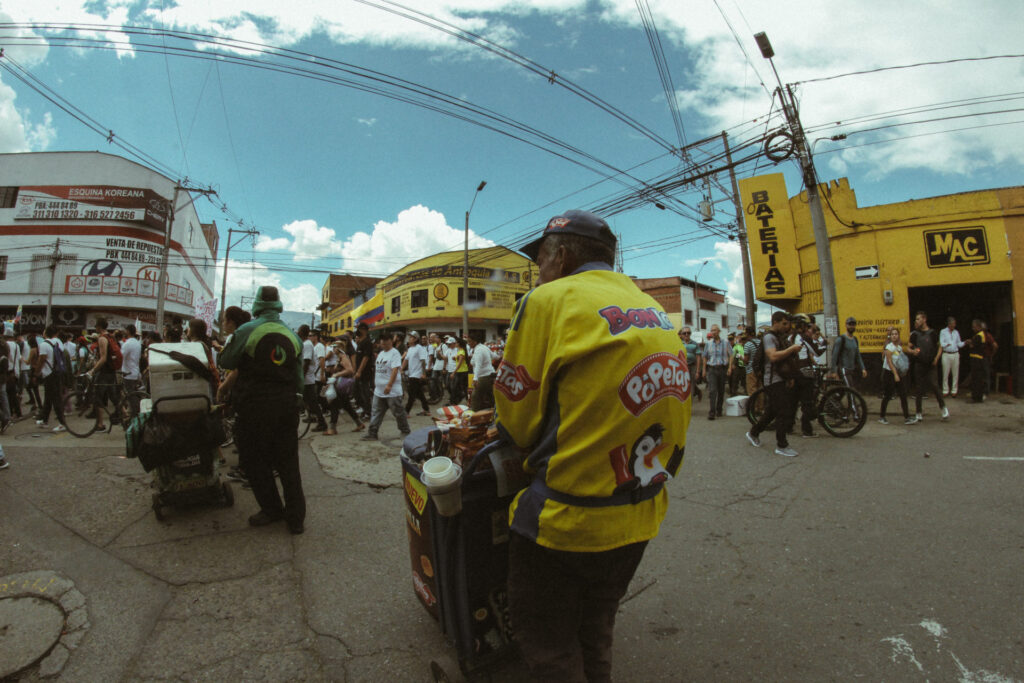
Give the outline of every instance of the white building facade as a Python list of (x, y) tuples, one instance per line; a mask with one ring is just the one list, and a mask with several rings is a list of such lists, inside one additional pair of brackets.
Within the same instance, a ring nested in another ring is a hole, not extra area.
[[(155, 327), (158, 287), (163, 251), (167, 250), (165, 317), (192, 318), (203, 305), (216, 307), (214, 283), (218, 235), (215, 223), (202, 225), (186, 190), (176, 191), (177, 182), (132, 161), (101, 152), (47, 152), (0, 155), (0, 319), (12, 320), (21, 305), (23, 329), (43, 327), (47, 303), (51, 303), (51, 320), (58, 328), (73, 331), (92, 329), (97, 315), (107, 317), (115, 328), (139, 320), (145, 330)], [(171, 203), (175, 201), (172, 224), (168, 233)]]

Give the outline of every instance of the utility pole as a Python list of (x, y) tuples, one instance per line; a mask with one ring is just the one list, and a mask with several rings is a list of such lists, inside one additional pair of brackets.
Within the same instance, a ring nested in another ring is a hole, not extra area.
[(463, 295), (462, 308), (463, 338), (468, 338), (468, 310), (467, 306), (469, 301), (468, 274), (469, 265), (468, 254), (469, 218), (477, 196), (486, 186), (486, 181), (481, 181), (474, 194), (469, 208), (465, 214), (465, 218), (463, 272)]
[(747, 325), (754, 326), (756, 322), (756, 306), (754, 295), (749, 253), (747, 247), (747, 234), (743, 209), (731, 156), (727, 133), (723, 131), (722, 136), (732, 188), (732, 192), (736, 213), (737, 231), (742, 261), (746, 315)]
[(226, 284), (228, 273), (229, 254), (232, 247), (231, 239), (234, 232), (243, 235), (236, 244), (241, 243), (247, 236), (254, 237), (260, 234), (259, 231), (253, 229), (239, 230), (229, 228), (228, 233), (222, 280), (222, 288), (219, 314), (217, 320), (218, 330), (222, 324), (224, 311), (226, 306)]
[(818, 182), (811, 152), (800, 119), (791, 87), (784, 88), (772, 60), (774, 52), (766, 34), (762, 32), (754, 36), (762, 55), (771, 65), (779, 86), (777, 91), (793, 138), (808, 195), (808, 203), (812, 224), (812, 229), (816, 244), (822, 293), (824, 320), (824, 333), (829, 343), (827, 361), (830, 360), (832, 343), (839, 333), (836, 288), (828, 234), (818, 189)]
[[(170, 246), (178, 196), (181, 190), (207, 195), (217, 194), (214, 190), (188, 187), (176, 184), (174, 190), (173, 197), (169, 205), (165, 227), (165, 236), (160, 265), (157, 296), (156, 331), (162, 334), (163, 328), (168, 275), (167, 271)], [(190, 194), (188, 202), (192, 201)]]
[(51, 315), (54, 283), (56, 268), (62, 257), (59, 249), (60, 239), (58, 238), (55, 243), (53, 254), (51, 256), (51, 262), (50, 267), (51, 273), (45, 317), (44, 326), (51, 325)]

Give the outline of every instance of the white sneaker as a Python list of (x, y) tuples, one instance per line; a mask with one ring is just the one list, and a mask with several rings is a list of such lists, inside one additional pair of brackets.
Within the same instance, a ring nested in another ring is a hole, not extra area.
[(922, 422), (923, 420), (923, 416), (920, 412), (915, 415), (915, 422)]
[(949, 418), (949, 414), (948, 407), (943, 406), (945, 407), (942, 408), (942, 412), (941, 419), (946, 422)]
[(915, 424), (919, 420), (915, 417), (908, 417), (905, 421), (905, 425), (911, 425)]
[(54, 433), (58, 433), (66, 431), (66, 429), (64, 425), (58, 425), (52, 430)]
[(46, 426), (46, 422), (40, 419), (37, 419), (36, 421), (36, 425), (39, 426)]
[(889, 421), (884, 417), (878, 419), (878, 423), (885, 425), (889, 425)]
[(753, 435), (748, 431), (745, 435), (747, 439), (752, 445), (759, 448), (761, 444), (759, 438)]
[(774, 452), (775, 454), (787, 457), (794, 457), (799, 454), (793, 449), (789, 447), (783, 448), (779, 448), (777, 447)]

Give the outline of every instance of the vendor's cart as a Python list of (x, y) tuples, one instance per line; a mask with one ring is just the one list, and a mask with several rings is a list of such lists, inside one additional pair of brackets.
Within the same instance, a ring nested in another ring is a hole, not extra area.
[[(406, 438), (401, 455), (406, 512), (414, 590), (421, 604), (438, 622), (442, 631), (455, 645), (460, 667), (466, 675), (511, 654), (513, 648), (507, 606), (508, 540), (508, 508), (516, 493), (526, 484), (519, 460), (494, 443), (486, 446), (465, 463), (461, 486), (462, 512), (447, 517), (440, 514), (421, 480), (423, 463), (428, 457), (433, 444), (441, 443), (435, 427), (415, 431)], [(435, 678), (439, 675), (435, 662)]]

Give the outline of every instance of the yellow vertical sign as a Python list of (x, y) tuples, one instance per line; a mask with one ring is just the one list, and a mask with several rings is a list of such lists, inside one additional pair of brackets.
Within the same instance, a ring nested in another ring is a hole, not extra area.
[(757, 298), (762, 300), (783, 299), (795, 299), (801, 297), (800, 280), (800, 265), (796, 245), (795, 227), (783, 174), (777, 173), (739, 180), (739, 187), (741, 200), (745, 209), (745, 222)]

